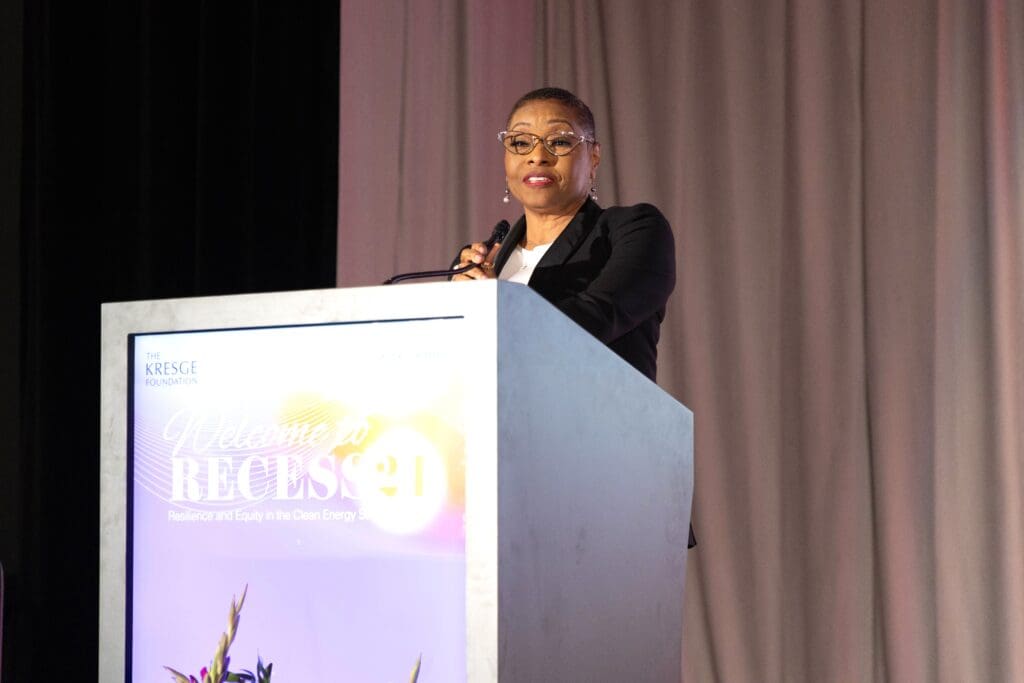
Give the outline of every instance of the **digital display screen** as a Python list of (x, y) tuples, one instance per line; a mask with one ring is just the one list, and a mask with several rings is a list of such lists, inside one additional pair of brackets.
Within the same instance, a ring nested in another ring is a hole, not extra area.
[(405, 682), (422, 655), (421, 682), (466, 680), (465, 596), (465, 350), (457, 343), (466, 321), (442, 318), (132, 335), (130, 342), (128, 561), (128, 672), (134, 681), (167, 680), (164, 665), (195, 677), (210, 662), (225, 628), (231, 599), (248, 587), (228, 669), (256, 671), (257, 656), (272, 664), (274, 681)]

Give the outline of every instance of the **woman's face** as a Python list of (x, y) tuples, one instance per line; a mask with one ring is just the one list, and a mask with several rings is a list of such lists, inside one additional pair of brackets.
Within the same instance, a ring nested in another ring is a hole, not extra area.
[[(583, 142), (565, 156), (555, 156), (539, 142), (529, 154), (519, 155), (506, 150), (504, 159), (506, 178), (511, 193), (528, 211), (539, 214), (567, 215), (575, 212), (584, 201), (593, 183), (600, 156), (600, 147), (597, 143)], [(508, 131), (531, 133), (543, 138), (553, 133), (572, 132), (578, 136), (586, 134), (570, 108), (554, 100), (529, 101), (514, 112), (510, 118)]]

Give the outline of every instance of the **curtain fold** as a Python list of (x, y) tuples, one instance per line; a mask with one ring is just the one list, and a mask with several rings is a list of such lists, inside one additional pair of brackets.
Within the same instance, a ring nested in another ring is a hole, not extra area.
[(504, 184), (497, 133), (504, 128), (515, 93), (526, 92), (532, 80), (532, 11), (529, 6), (498, 5), (491, 7), (448, 0), (392, 1), (379, 3), (341, 2), (341, 16), (339, 188), (337, 275), (339, 285), (378, 284), (394, 273), (446, 267), (459, 244), (486, 239), (499, 218), (515, 219), (514, 209), (502, 203)]
[[(659, 348), (659, 382), (696, 413), (696, 479), (694, 523), (701, 544), (689, 557), (682, 673), (687, 681), (1024, 680), (1024, 216), (1024, 1), (906, 0), (661, 2), (627, 3), (580, 0), (482, 12), (454, 1), (432, 0), (433, 34), (456, 37), (419, 46), (416, 3), (386, 2), (377, 9), (343, 0), (341, 149), (338, 280), (341, 285), (374, 284), (395, 270), (433, 267), (509, 212), (487, 194), (502, 178), (501, 149), (489, 141), (519, 94), (542, 85), (566, 86), (592, 105), (602, 146), (597, 192), (603, 205), (650, 202), (660, 207), (675, 228), (679, 274)], [(452, 110), (461, 112), (459, 131), (473, 154), (437, 173), (414, 133), (449, 124)], [(384, 121), (397, 132), (375, 150), (382, 157), (406, 156), (401, 173), (369, 162), (379, 182), (372, 187), (351, 174), (367, 171), (365, 154), (352, 151)], [(365, 64), (394, 61), (403, 49), (405, 61), (434, 60), (434, 51), (448, 51), (449, 60), (413, 81), (375, 72)], [(399, 121), (390, 110), (401, 105), (423, 112), (423, 120)], [(401, 217), (391, 213), (395, 194), (418, 197)], [(357, 26), (375, 26), (372, 42)]]

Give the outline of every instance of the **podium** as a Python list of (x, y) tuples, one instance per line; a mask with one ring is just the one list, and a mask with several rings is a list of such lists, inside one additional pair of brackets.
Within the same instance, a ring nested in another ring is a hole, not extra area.
[(680, 673), (686, 550), (692, 491), (692, 413), (525, 286), (490, 280), (105, 304), (102, 310), (100, 680), (160, 680), (164, 665), (195, 674), (212, 656), (231, 597), (249, 585), (230, 669), (255, 669), (257, 651), (282, 680), (403, 681), (422, 655), (421, 681), (678, 681)]

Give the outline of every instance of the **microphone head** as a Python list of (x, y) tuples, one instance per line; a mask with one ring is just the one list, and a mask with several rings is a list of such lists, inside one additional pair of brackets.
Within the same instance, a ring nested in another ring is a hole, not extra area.
[(505, 240), (511, 227), (507, 220), (502, 220), (495, 226), (494, 233), (495, 238), (494, 243), (499, 243)]
[(485, 246), (489, 249), (499, 242), (503, 242), (510, 229), (509, 221), (503, 220), (496, 224), (491, 234), (485, 243)]

